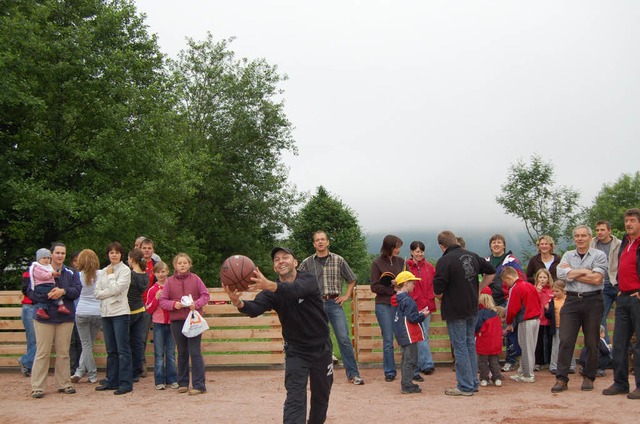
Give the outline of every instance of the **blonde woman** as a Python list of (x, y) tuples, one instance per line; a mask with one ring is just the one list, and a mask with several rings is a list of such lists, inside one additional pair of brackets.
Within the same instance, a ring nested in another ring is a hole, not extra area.
[(95, 252), (89, 249), (85, 249), (80, 252), (77, 259), (77, 270), (79, 271), (82, 288), (76, 310), (76, 323), (82, 347), (82, 352), (79, 361), (79, 365), (71, 379), (72, 383), (78, 383), (83, 376), (87, 374), (89, 383), (95, 383), (98, 381), (97, 374), (97, 369), (93, 353), (93, 348), (97, 335), (102, 329), (100, 309), (100, 301), (95, 298), (94, 293), (95, 284), (98, 278), (99, 268), (100, 265), (98, 257)]

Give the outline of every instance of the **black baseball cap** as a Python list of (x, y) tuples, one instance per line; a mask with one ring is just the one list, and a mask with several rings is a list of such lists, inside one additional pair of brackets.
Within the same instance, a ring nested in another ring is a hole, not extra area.
[(274, 247), (271, 251), (271, 254), (272, 262), (274, 258), (276, 253), (280, 251), (283, 251), (291, 255), (295, 258), (295, 255), (292, 250), (285, 247), (284, 247), (276, 246), (278, 247)]

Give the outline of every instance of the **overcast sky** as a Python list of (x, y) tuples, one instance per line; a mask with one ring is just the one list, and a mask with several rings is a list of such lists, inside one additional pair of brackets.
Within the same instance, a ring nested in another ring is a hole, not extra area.
[(621, 173), (639, 171), (640, 97), (640, 1), (399, 1), (254, 1), (136, 0), (138, 10), (146, 14), (150, 32), (158, 34), (161, 50), (173, 57), (186, 46), (186, 37), (203, 40), (209, 30), (216, 40), (237, 37), (230, 47), (238, 57), (264, 58), (290, 78), (283, 84), (286, 113), (293, 125), (299, 156), (286, 155), (291, 181), (301, 191), (313, 191), (321, 184), (355, 211), (365, 232), (395, 232), (415, 228), (487, 228), (487, 234), (524, 227), (516, 218), (507, 217), (494, 199), (507, 178), (509, 165), (537, 153), (555, 165), (557, 183), (579, 189), (583, 206), (589, 206), (604, 183), (615, 181)]

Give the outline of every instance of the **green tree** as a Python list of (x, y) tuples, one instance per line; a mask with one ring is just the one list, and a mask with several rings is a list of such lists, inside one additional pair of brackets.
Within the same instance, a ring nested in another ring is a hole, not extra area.
[(534, 155), (528, 164), (521, 160), (510, 166), (510, 169), (507, 182), (501, 186), (502, 194), (496, 197), (496, 201), (504, 208), (507, 214), (518, 217), (524, 222), (527, 233), (533, 246), (541, 235), (550, 235), (557, 243), (563, 240), (571, 240), (571, 234), (577, 220), (577, 214), (579, 192), (570, 187), (564, 186), (555, 187), (553, 164), (544, 161), (539, 155)]
[(593, 201), (592, 205), (585, 210), (585, 222), (590, 226), (595, 227), (596, 222), (600, 220), (607, 220), (616, 236), (620, 237), (625, 234), (623, 215), (626, 210), (630, 208), (640, 208), (640, 170), (633, 174), (622, 174), (617, 181), (611, 184), (604, 184), (602, 188)]
[(290, 234), (289, 241), (300, 260), (315, 253), (312, 236), (315, 231), (322, 230), (326, 232), (330, 240), (330, 250), (344, 257), (358, 277), (358, 282), (364, 284), (368, 281), (371, 262), (367, 254), (366, 241), (355, 214), (351, 209), (340, 200), (331, 196), (323, 186), (319, 186), (316, 193), (311, 197), (294, 218), (290, 227)]
[(279, 86), (286, 78), (264, 60), (237, 60), (229, 47), (230, 40), (215, 41), (209, 33), (205, 41), (188, 40), (188, 46), (170, 66), (176, 86), (177, 110), (180, 119), (182, 156), (198, 177), (192, 181), (196, 195), (182, 210), (180, 221), (182, 226), (190, 228), (197, 236), (196, 241), (200, 252), (206, 252), (208, 268), (200, 272), (208, 285), (218, 285), (217, 268), (227, 256), (240, 253), (251, 257), (267, 271), (271, 270), (269, 251), (291, 215), (292, 206), (296, 204), (297, 195), (288, 181), (288, 173), (282, 162), (282, 154), (286, 151), (296, 152), (291, 133), (291, 125), (286, 116)]
[(169, 239), (181, 207), (179, 194), (193, 190), (185, 173), (190, 169), (179, 165), (171, 129), (174, 116), (161, 54), (154, 37), (149, 35), (143, 21), (130, 1), (72, 0), (18, 1), (2, 1), (0, 17), (0, 128), (1, 157), (0, 178), (0, 269), (5, 270), (7, 266), (19, 267), (36, 249), (57, 240), (66, 241), (70, 251), (82, 247), (91, 247), (101, 254), (108, 241), (119, 240), (129, 247), (141, 231), (153, 237)]

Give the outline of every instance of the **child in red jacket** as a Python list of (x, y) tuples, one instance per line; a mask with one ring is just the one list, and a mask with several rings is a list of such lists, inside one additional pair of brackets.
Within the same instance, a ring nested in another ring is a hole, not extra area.
[(479, 296), (479, 310), (475, 329), (476, 339), (476, 349), (478, 357), (478, 367), (480, 375), (480, 386), (484, 387), (488, 386), (490, 380), (499, 388), (502, 384), (502, 376), (499, 361), (499, 356), (502, 351), (502, 327), (501, 320), (497, 313), (493, 299), (490, 294), (482, 293)]
[(510, 292), (507, 310), (506, 324), (512, 329), (517, 325), (518, 342), (522, 351), (522, 355), (520, 365), (516, 374), (510, 377), (514, 381), (527, 383), (531, 383), (535, 382), (533, 371), (535, 363), (535, 351), (539, 328), (539, 319), (542, 309), (539, 295), (535, 287), (526, 281), (520, 278), (516, 270), (505, 266), (502, 273), (502, 279), (510, 288)]

